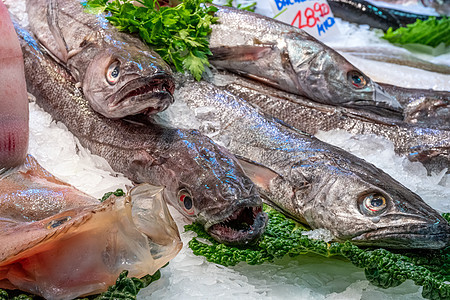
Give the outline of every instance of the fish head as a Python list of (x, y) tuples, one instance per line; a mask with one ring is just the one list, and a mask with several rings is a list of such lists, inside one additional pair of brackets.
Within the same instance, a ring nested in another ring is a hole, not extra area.
[[(180, 172), (176, 173), (169, 188), (166, 184), (167, 199), (187, 218), (203, 225), (205, 230), (217, 241), (231, 245), (241, 245), (250, 244), (256, 241), (264, 231), (267, 221), (267, 216), (262, 210), (262, 201), (254, 184), (245, 174), (235, 157), (224, 148), (219, 146), (193, 129), (192, 131), (182, 133), (184, 137), (176, 148), (181, 149), (172, 154), (177, 156), (180, 165), (184, 165)], [(194, 160), (194, 164), (188, 164), (184, 162)]]
[[(296, 38), (287, 39), (287, 54), (284, 59), (287, 69), (292, 69), (291, 77), (300, 90), (305, 90), (304, 95), (316, 101), (327, 104), (335, 105), (339, 105), (347, 107), (367, 110), (377, 114), (393, 117), (400, 117), (402, 108), (400, 104), (394, 97), (390, 95), (380, 86), (361, 71), (351, 64), (345, 58), (335, 51), (321, 44), (311, 37), (309, 41), (300, 41)], [(298, 45), (302, 42), (302, 46)]]
[(158, 54), (150, 51), (141, 49), (132, 44), (106, 45), (95, 57), (86, 70), (82, 83), (83, 91), (92, 108), (99, 113), (109, 118), (119, 118), (140, 113), (153, 114), (164, 110), (173, 103), (174, 81), (171, 70)]
[[(344, 171), (334, 166), (321, 166), (328, 169), (328, 173), (318, 180), (322, 182), (314, 189), (310, 195), (314, 195), (314, 199), (310, 198), (312, 204), (305, 215), (305, 219), (316, 228), (328, 228), (338, 241), (350, 240), (354, 244), (364, 246), (377, 246), (389, 248), (406, 249), (418, 248), (437, 249), (450, 245), (450, 227), (447, 221), (437, 212), (429, 206), (417, 195), (393, 179), (381, 170), (375, 168), (361, 172)], [(311, 218), (313, 209), (315, 217)], [(330, 167), (335, 171), (330, 173)]]

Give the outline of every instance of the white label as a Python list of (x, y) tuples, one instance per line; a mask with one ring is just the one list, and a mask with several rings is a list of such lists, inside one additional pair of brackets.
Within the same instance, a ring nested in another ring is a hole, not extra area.
[(339, 34), (339, 31), (336, 26), (334, 17), (326, 0), (269, 0), (277, 20), (278, 20), (304, 30), (313, 36), (319, 39), (323, 39), (328, 35)]

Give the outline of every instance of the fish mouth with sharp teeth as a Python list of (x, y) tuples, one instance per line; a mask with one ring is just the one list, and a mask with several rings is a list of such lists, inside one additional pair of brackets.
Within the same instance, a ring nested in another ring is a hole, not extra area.
[(255, 207), (246, 207), (240, 208), (234, 212), (222, 222), (214, 224), (208, 229), (208, 233), (215, 239), (220, 242), (229, 245), (245, 245), (252, 244), (257, 241), (264, 231), (267, 223), (268, 217), (262, 210), (262, 206), (257, 206)]
[(111, 111), (115, 111), (115, 115), (120, 118), (128, 115), (132, 115), (142, 113), (150, 115), (163, 111), (174, 102), (173, 94), (175, 89), (175, 84), (172, 76), (164, 74), (158, 74), (151, 77), (137, 79), (129, 82), (119, 91), (110, 103), (109, 108)]

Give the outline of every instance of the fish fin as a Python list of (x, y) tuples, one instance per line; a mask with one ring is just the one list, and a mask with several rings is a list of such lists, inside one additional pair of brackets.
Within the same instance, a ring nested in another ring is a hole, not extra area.
[(235, 155), (238, 160), (246, 175), (258, 186), (264, 190), (269, 190), (269, 185), (272, 180), (278, 177), (281, 177), (281, 175), (267, 167), (244, 157), (239, 156)]
[(270, 45), (257, 46), (247, 45), (242, 46), (236, 46), (232, 47), (224, 46), (219, 47), (211, 48), (212, 55), (211, 60), (222, 60), (245, 61), (254, 61), (260, 59), (269, 53), (274, 47)]
[(56, 0), (50, 0), (47, 4), (47, 21), (50, 30), (60, 51), (58, 54), (54, 53), (58, 58), (64, 62), (67, 62), (68, 58), (68, 48), (58, 23), (58, 17), (57, 13), (58, 9), (58, 5)]

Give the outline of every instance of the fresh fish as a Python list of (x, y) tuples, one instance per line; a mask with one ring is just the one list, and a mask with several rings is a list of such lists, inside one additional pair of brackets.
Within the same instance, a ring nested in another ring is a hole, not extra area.
[(377, 61), (386, 62), (394, 64), (402, 65), (425, 70), (428, 71), (440, 73), (448, 75), (450, 74), (450, 66), (446, 65), (432, 63), (418, 58), (412, 55), (407, 49), (397, 48), (393, 49), (392, 47), (386, 48), (381, 46), (377, 47), (371, 46), (369, 47), (347, 47), (333, 48), (337, 51), (349, 54), (356, 57), (366, 59)]
[(8, 11), (3, 2), (0, 1), (0, 102), (0, 169), (3, 167), (11, 167), (19, 164), (23, 162), (27, 154), (29, 129), (28, 120), (28, 102), (23, 67), (23, 59), (19, 43), (9, 16)]
[[(380, 136), (392, 142), (396, 153), (403, 156), (407, 156), (411, 161), (419, 161), (425, 165), (429, 172), (439, 172), (446, 168), (450, 171), (450, 129), (431, 129), (418, 122), (414, 125), (401, 121), (395, 121), (363, 111), (320, 104), (300, 96), (291, 94), (245, 79), (229, 74), (215, 74), (215, 82), (223, 86), (229, 91), (245, 100), (253, 105), (258, 107), (264, 112), (284, 122), (288, 125), (313, 135), (321, 131), (328, 131), (336, 129), (342, 129), (353, 134), (366, 134)], [(417, 103), (416, 112), (424, 114), (429, 110), (419, 109), (420, 103)], [(410, 117), (411, 121), (415, 118), (414, 114), (409, 115), (409, 111), (405, 114)], [(429, 123), (434, 119), (429, 116)], [(445, 117), (449, 118), (448, 111)], [(426, 105), (426, 100), (421, 103)], [(450, 123), (448, 119), (447, 127)]]
[(374, 28), (378, 28), (387, 31), (391, 26), (394, 30), (400, 27), (404, 27), (408, 24), (416, 23), (417, 19), (422, 20), (426, 20), (431, 16), (427, 15), (423, 15), (410, 12), (383, 7), (380, 7), (374, 4), (364, 0), (329, 0), (328, 3), (334, 15), (347, 21), (359, 24), (366, 24)]
[(173, 220), (163, 199), (162, 187), (157, 187), (145, 184), (132, 188), (125, 197), (110, 197), (102, 203), (94, 198), (59, 180), (40, 166), (32, 156), (28, 156), (24, 164), (15, 168), (3, 171), (0, 178), (0, 288), (23, 290), (50, 299), (72, 299), (80, 296), (99, 293), (107, 290), (108, 286), (113, 285), (122, 270), (128, 270), (130, 276), (141, 277), (155, 272), (175, 256), (181, 249), (182, 245), (176, 224)]
[(401, 117), (401, 105), (374, 82), (335, 51), (320, 42), (302, 30), (278, 21), (246, 11), (225, 7), (219, 7), (217, 14), (218, 24), (212, 25), (212, 32), (210, 38), (210, 47), (213, 54), (211, 62), (214, 66), (236, 72), (289, 92), (301, 95), (322, 103), (350, 107), (367, 109), (375, 113), (393, 115), (394, 112)]
[(394, 4), (406, 5), (417, 4), (422, 5), (426, 7), (431, 7), (435, 9), (439, 14), (444, 15), (450, 15), (450, 1), (446, 0), (376, 0), (379, 1)]
[[(202, 132), (214, 134), (214, 139), (221, 142), (235, 154), (245, 158), (241, 161), (247, 173), (274, 204), (291, 216), (315, 229), (320, 228), (328, 229), (338, 241), (349, 240), (358, 245), (398, 248), (441, 248), (450, 245), (450, 226), (439, 214), (425, 203), (422, 199), (373, 165), (338, 148), (323, 142), (308, 134), (290, 129), (270, 118), (266, 118), (242, 99), (209, 83), (188, 81), (178, 88), (175, 93), (176, 102), (184, 103), (190, 108), (183, 113), (190, 119), (197, 119), (200, 123), (199, 127)], [(183, 118), (169, 119), (174, 123), (184, 122)]]
[(365, 1), (351, 0), (330, 0), (328, 3), (335, 17), (337, 17), (352, 23), (361, 24), (366, 24), (373, 28), (378, 28), (387, 31), (391, 26), (394, 30), (402, 26), (398, 19), (387, 11), (387, 9), (378, 7)]
[(405, 121), (412, 124), (416, 124), (420, 126), (446, 130), (450, 130), (450, 91), (438, 91), (430, 89), (419, 89), (405, 88), (388, 84), (380, 83), (380, 85), (402, 104), (404, 108), (404, 115)]
[(79, 0), (27, 0), (27, 10), (29, 18), (30, 27), (40, 41), (51, 53), (67, 66), (74, 78), (81, 83), (84, 94), (94, 110), (109, 118), (118, 118), (143, 112), (153, 114), (166, 109), (173, 101), (174, 82), (170, 68), (157, 53), (151, 50), (141, 41), (136, 37), (120, 32), (106, 20), (103, 14), (96, 15), (85, 13), (82, 5)]
[(56, 120), (63, 122), (72, 133), (79, 138), (81, 144), (93, 153), (105, 158), (114, 170), (122, 173), (135, 182), (146, 182), (156, 185), (165, 186), (165, 199), (169, 202), (187, 218), (201, 223), (209, 233), (219, 241), (230, 244), (246, 244), (254, 241), (263, 233), (268, 216), (262, 212), (262, 201), (253, 183), (244, 173), (237, 160), (232, 154), (195, 130), (182, 130), (156, 125), (147, 127), (133, 121), (113, 120), (104, 117), (94, 112), (78, 90), (67, 72), (39, 50), (32, 37), (25, 31), (17, 28), (24, 56), (27, 85), (31, 93), (36, 96), (36, 102)]

